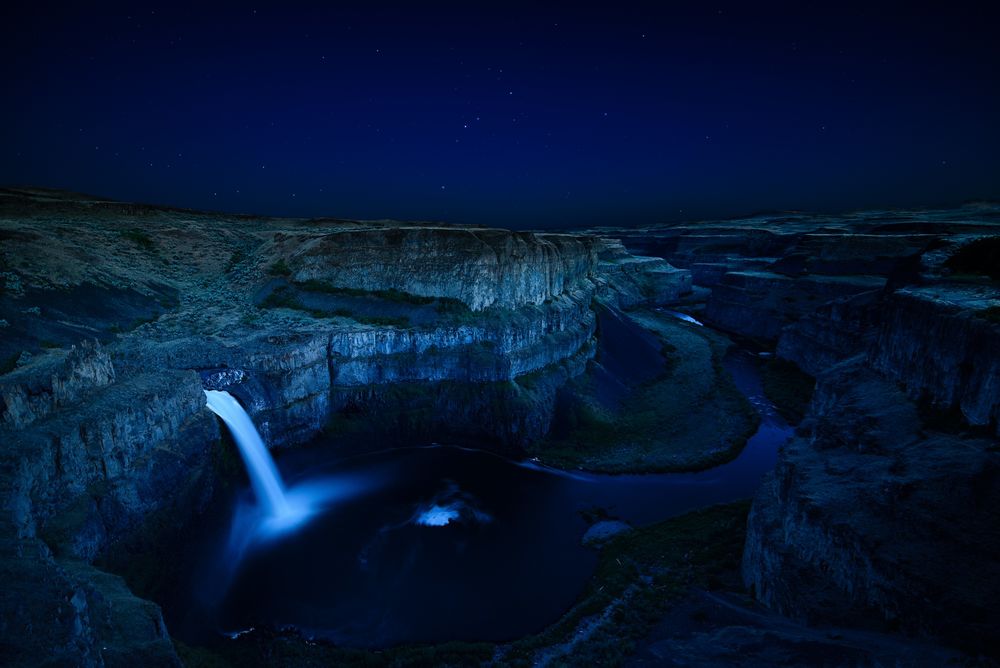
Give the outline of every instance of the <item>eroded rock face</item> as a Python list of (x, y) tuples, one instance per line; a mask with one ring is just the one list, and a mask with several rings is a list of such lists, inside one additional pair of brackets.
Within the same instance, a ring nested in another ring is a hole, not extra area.
[(860, 293), (855, 296), (832, 300), (782, 329), (775, 354), (779, 357), (793, 362), (803, 371), (813, 376), (819, 375), (838, 363), (854, 356), (867, 354), (877, 335), (878, 323), (883, 309), (885, 293), (879, 290)]
[(176, 654), (158, 606), (133, 595), (121, 578), (101, 571), (81, 561), (56, 559), (42, 540), (30, 539), (15, 542), (5, 538), (0, 541), (0, 572), (5, 584), (0, 590), (0, 607), (3, 611), (3, 622), (0, 626), (0, 643), (6, 665), (69, 665), (85, 667), (133, 666), (137, 665), (179, 668), (182, 664)]
[[(595, 349), (595, 299), (617, 306), (669, 302), (690, 288), (690, 275), (658, 258), (633, 258), (616, 241), (587, 235), (545, 234), (422, 224), (297, 221), (207, 215), (46, 196), (39, 202), (22, 192), (0, 200), (0, 225), (5, 233), (2, 309), (20, 315), (16, 335), (6, 338), (0, 378), (0, 440), (4, 445), (0, 482), (4, 488), (0, 565), (24, 582), (25, 605), (6, 597), (1, 605), (16, 615), (0, 624), (3, 646), (24, 662), (49, 646), (55, 658), (85, 665), (111, 665), (138, 656), (144, 665), (177, 665), (157, 607), (132, 595), (121, 581), (90, 565), (122, 550), (156, 518), (193, 516), (210, 496), (223, 437), (218, 420), (205, 407), (203, 387), (230, 390), (247, 409), (270, 447), (302, 444), (328, 427), (348, 439), (351, 426), (389, 437), (470, 439), (483, 446), (514, 452), (549, 431), (557, 390), (585, 368)], [(274, 284), (317, 287), (360, 309), (330, 308), (261, 296)], [(67, 351), (58, 350), (66, 336), (92, 331), (101, 344), (88, 340)], [(374, 450), (391, 439), (354, 438)]]
[(62, 407), (77, 401), (90, 390), (106, 386), (115, 380), (115, 370), (109, 356), (96, 341), (85, 340), (57, 359), (45, 360), (34, 368), (19, 370), (0, 378), (0, 426), (10, 428), (22, 428)]
[(901, 383), (911, 398), (927, 397), (934, 405), (944, 408), (957, 407), (970, 425), (993, 426), (994, 432), (1000, 436), (1000, 324), (980, 315), (997, 302), (997, 291), (991, 286), (974, 285), (956, 286), (939, 285), (899, 290), (886, 300), (877, 337), (869, 355), (872, 366), (884, 375)]
[(874, 276), (806, 276), (794, 278), (781, 274), (757, 271), (735, 271), (726, 273), (713, 289), (705, 311), (705, 320), (725, 330), (768, 341), (776, 341), (785, 327), (828, 301), (882, 288), (886, 279)]
[[(215, 420), (205, 413), (201, 382), (195, 372), (169, 371), (132, 378), (97, 390), (33, 424), (31, 429), (3, 431), (5, 454), (10, 466), (4, 480), (9, 491), (5, 505), (18, 536), (35, 536), (51, 520), (73, 508), (72, 522), (56, 530), (78, 558), (92, 558), (105, 544), (105, 539), (119, 537), (140, 522), (145, 514), (162, 506), (193, 471), (203, 468), (209, 448), (217, 441), (219, 432)], [(76, 534), (79, 530), (92, 540), (83, 540)]]
[(916, 407), (895, 385), (867, 369), (861, 361), (844, 368), (837, 368), (820, 378), (811, 412), (798, 436), (782, 449), (775, 472), (765, 481), (752, 506), (743, 563), (744, 580), (762, 602), (785, 614), (814, 621), (896, 627), (910, 632), (941, 637), (977, 652), (1000, 622), (994, 602), (1000, 593), (1000, 546), (995, 529), (1000, 518), (1000, 457), (994, 440), (922, 429)]
[(797, 435), (782, 450), (776, 472), (765, 481), (753, 504), (743, 565), (744, 578), (759, 600), (783, 613), (808, 620), (893, 629), (939, 637), (973, 651), (985, 650), (1000, 621), (991, 607), (1000, 577), (996, 536), (996, 502), (1000, 495), (997, 455), (1000, 361), (997, 315), (1000, 310), (1000, 290), (995, 277), (996, 204), (941, 211), (876, 211), (842, 216), (772, 215), (693, 226), (665, 225), (622, 237), (632, 251), (661, 256), (674, 265), (691, 269), (695, 284), (711, 290), (701, 319), (731, 332), (777, 346), (774, 354), (819, 379), (812, 406)]
[(349, 231), (318, 235), (298, 234), (275, 234), (274, 250), (286, 259), (295, 281), (322, 280), (334, 286), (368, 291), (395, 290), (424, 297), (446, 297), (460, 300), (476, 311), (493, 306), (513, 309), (526, 304), (540, 304), (559, 295), (592, 273), (596, 261), (593, 238), (567, 235), (512, 232), (503, 230), (418, 227), (399, 226), (387, 229)]

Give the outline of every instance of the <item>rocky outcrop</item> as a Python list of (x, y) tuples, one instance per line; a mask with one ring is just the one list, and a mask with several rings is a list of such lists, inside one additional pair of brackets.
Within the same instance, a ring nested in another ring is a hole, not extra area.
[[(0, 203), (3, 353), (0, 357), (0, 440), (3, 444), (0, 572), (13, 584), (1, 593), (0, 649), (15, 662), (32, 663), (44, 648), (53, 661), (105, 666), (137, 658), (144, 666), (177, 664), (157, 607), (130, 594), (121, 580), (92, 566), (143, 534), (156, 516), (191, 517), (212, 491), (215, 459), (229, 447), (215, 417), (205, 409), (202, 387), (227, 389), (240, 399), (272, 448), (303, 443), (323, 430), (337, 446), (374, 449), (413, 439), (458, 441), (516, 453), (552, 432), (559, 400), (581, 378), (595, 391), (594, 407), (617, 411), (625, 396), (642, 410), (615, 412), (592, 444), (596, 454), (631, 424), (637, 438), (682, 429), (702, 446), (742, 404), (706, 387), (719, 380), (718, 343), (633, 313), (649, 334), (614, 339), (624, 319), (608, 317), (597, 327), (594, 309), (672, 303), (698, 284), (711, 287), (704, 320), (734, 332), (778, 343), (778, 354), (822, 379), (812, 411), (753, 506), (743, 574), (763, 602), (795, 616), (891, 623), (971, 645), (997, 627), (995, 573), (997, 486), (996, 441), (963, 433), (969, 425), (997, 427), (996, 293), (900, 285), (950, 277), (949, 244), (933, 244), (943, 232), (980, 237), (990, 222), (948, 215), (762, 216), (742, 221), (585, 235), (528, 233), (429, 224), (275, 220), (32, 197), (29, 207), (12, 210), (9, 196)], [(963, 423), (947, 433), (922, 425), (918, 406), (961, 411)], [(735, 418), (714, 453), (724, 457), (747, 429)], [(691, 453), (678, 438), (669, 454), (673, 463)], [(934, 263), (914, 254), (933, 246)], [(276, 283), (290, 292), (272, 299)], [(357, 310), (333, 303), (354, 299)]]
[(690, 271), (674, 267), (659, 257), (631, 255), (619, 240), (605, 238), (600, 240), (598, 256), (599, 261), (598, 270), (592, 280), (597, 284), (597, 294), (603, 300), (622, 308), (630, 308), (641, 304), (656, 305), (671, 304), (692, 291), (692, 275)]
[(550, 430), (556, 410), (558, 392), (572, 379), (583, 373), (595, 350), (594, 340), (590, 339), (572, 356), (510, 381), (467, 382), (446, 380), (435, 382), (401, 382), (331, 387), (331, 416), (324, 433), (325, 440), (349, 451), (356, 450), (360, 444), (369, 449), (411, 444), (415, 441), (434, 441), (464, 444), (479, 448), (486, 448), (522, 457), (526, 447), (543, 439)]
[[(92, 348), (90, 354), (71, 361), (72, 375), (54, 377), (51, 396), (33, 406), (49, 406), (55, 396), (58, 410), (34, 412), (29, 427), (3, 429), (4, 465), (0, 479), (5, 492), (0, 534), (0, 572), (7, 582), (0, 597), (0, 646), (11, 665), (30, 665), (44, 655), (52, 662), (83, 666), (180, 665), (157, 605), (135, 596), (120, 578), (98, 570), (89, 564), (102, 550), (136, 532), (153, 513), (172, 507), (177, 517), (189, 516), (210, 497), (213, 483), (210, 462), (219, 437), (217, 422), (205, 412), (202, 386), (195, 372), (166, 371), (103, 383), (116, 376), (105, 354)], [(68, 357), (80, 357), (79, 349)]]
[(882, 312), (884, 293), (880, 291), (869, 291), (850, 297), (834, 300), (817, 308), (814, 312), (805, 314), (797, 321), (786, 326), (781, 332), (776, 351), (777, 357), (794, 362), (801, 370), (813, 376), (819, 375), (842, 361), (855, 356), (866, 354), (876, 337), (879, 318)]
[(346, 328), (331, 335), (329, 345), (332, 383), (337, 386), (376, 384), (400, 381), (430, 381), (453, 380), (476, 382), (509, 380), (572, 356), (594, 334), (594, 314), (590, 307), (592, 290), (578, 287), (546, 304), (502, 312), (489, 312), (464, 324), (423, 329), (405, 329), (362, 327)]
[(627, 249), (634, 254), (663, 257), (675, 266), (692, 270), (695, 274), (695, 283), (699, 285), (711, 285), (711, 280), (703, 282), (706, 277), (711, 277), (711, 271), (705, 273), (706, 265), (720, 265), (729, 269), (736, 269), (742, 258), (777, 258), (784, 254), (796, 243), (798, 235), (781, 230), (776, 232), (774, 221), (760, 219), (746, 220), (746, 225), (729, 225), (725, 223), (700, 225), (680, 225), (631, 231), (616, 231)]
[(515, 308), (527, 304), (540, 304), (560, 294), (591, 275), (595, 264), (594, 239), (587, 237), (469, 228), (396, 226), (388, 228), (319, 234), (274, 234), (272, 253), (287, 262), (295, 281), (321, 280), (338, 287), (369, 291), (394, 290), (425, 297), (446, 297), (460, 300), (476, 311), (489, 307)]
[(828, 301), (882, 288), (885, 284), (885, 278), (873, 276), (806, 276), (795, 278), (781, 274), (759, 271), (727, 272), (713, 289), (704, 314), (706, 321), (722, 329), (742, 335), (768, 341), (776, 341), (784, 327)]
[(0, 542), (0, 574), (5, 584), (0, 590), (0, 608), (3, 616), (0, 625), (0, 648), (6, 665), (64, 665), (113, 668), (139, 665), (178, 668), (182, 665), (175, 652), (158, 606), (133, 595), (121, 578), (101, 571), (81, 561), (56, 559), (44, 542), (36, 539), (14, 540), (3, 538)]
[(108, 355), (96, 341), (85, 340), (77, 346), (71, 347), (69, 351), (39, 361), (30, 368), (22, 368), (0, 378), (0, 428), (20, 429), (64, 406), (77, 402), (90, 391), (107, 385), (115, 381), (115, 370)]
[(203, 470), (209, 448), (219, 440), (217, 422), (205, 412), (201, 382), (195, 372), (166, 371), (128, 379), (101, 389), (47, 417), (36, 421), (30, 430), (3, 431), (6, 460), (5, 487), (9, 492), (4, 505), (17, 536), (28, 537), (47, 533), (49, 538), (74, 557), (92, 559), (109, 541), (119, 538), (139, 523), (148, 512), (162, 507), (195, 471)]
[(936, 285), (899, 290), (887, 299), (876, 339), (869, 356), (872, 366), (886, 376), (902, 384), (911, 398), (925, 398), (941, 409), (957, 408), (971, 425), (992, 426), (994, 433), (1000, 433), (1000, 324), (986, 317), (988, 309), (1000, 306), (1000, 293), (991, 285)]
[[(0, 311), (19, 319), (0, 318), (6, 336), (0, 358), (0, 441), (4, 442), (2, 536), (12, 549), (5, 564), (36, 586), (44, 608), (51, 600), (70, 601), (73, 614), (55, 622), (47, 612), (4, 600), (4, 611), (17, 609), (14, 621), (3, 619), (5, 653), (21, 657), (50, 643), (57, 657), (74, 657), (83, 665), (109, 664), (130, 653), (153, 665), (177, 663), (156, 606), (129, 595), (121, 581), (92, 567), (95, 562), (130, 572), (129, 549), (150, 550), (151, 533), (193, 517), (209, 497), (227, 444), (214, 415), (206, 409), (203, 388), (227, 389), (246, 407), (270, 447), (302, 444), (324, 430), (345, 448), (380, 448), (399, 439), (449, 439), (514, 452), (549, 431), (558, 389), (584, 370), (595, 349), (595, 297), (620, 306), (669, 301), (689, 288), (689, 275), (658, 258), (633, 258), (616, 242), (586, 235), (548, 234), (426, 224), (319, 220), (296, 221), (208, 215), (100, 202), (18, 193), (0, 203), (0, 232), (5, 240)], [(32, 620), (50, 627), (48, 637), (12, 636), (7, 631)], [(50, 240), (53, 214), (60, 216), (59, 239)], [(84, 342), (62, 351), (66, 339)], [(25, 551), (43, 556), (23, 561)], [(129, 216), (142, 215), (141, 229)]]
[(899, 628), (911, 633), (937, 636), (977, 652), (1000, 622), (994, 603), (1000, 592), (1000, 546), (995, 529), (1000, 518), (1000, 455), (993, 440), (922, 429), (917, 409), (895, 385), (865, 368), (863, 360), (821, 376), (810, 413), (797, 436), (782, 449), (775, 472), (766, 479), (752, 506), (743, 563), (743, 578), (763, 603), (783, 613), (812, 621)]
[(859, 231), (839, 232), (807, 233), (800, 236), (794, 245), (786, 250), (770, 267), (771, 271), (791, 275), (816, 274), (836, 276), (855, 275), (891, 276), (902, 266), (918, 256), (937, 236), (929, 234), (867, 234)]

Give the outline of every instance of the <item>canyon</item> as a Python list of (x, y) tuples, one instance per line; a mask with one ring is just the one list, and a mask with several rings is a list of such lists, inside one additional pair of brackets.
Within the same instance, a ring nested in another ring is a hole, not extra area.
[[(758, 415), (723, 366), (733, 341), (758, 355), (765, 392), (797, 425), (754, 497), (745, 522), (713, 519), (737, 533), (739, 564), (727, 566), (742, 610), (766, 610), (766, 621), (705, 623), (683, 639), (652, 624), (629, 660), (640, 664), (678, 651), (701, 665), (725, 665), (723, 656), (759, 656), (762, 635), (790, 653), (807, 643), (825, 643), (850, 666), (903, 652), (904, 637), (926, 645), (926, 656), (996, 657), (997, 611), (991, 604), (1000, 594), (1000, 276), (1000, 207), (987, 203), (930, 211), (876, 211), (837, 216), (785, 213), (682, 225), (533, 232), (416, 222), (262, 218), (147, 206), (41, 189), (2, 189), (0, 195), (0, 434), (2, 461), (0, 648), (12, 664), (139, 665), (177, 665), (193, 656), (172, 638), (156, 599), (157, 551), (181, 539), (220, 489), (242, 478), (230, 436), (206, 405), (205, 390), (224, 390), (239, 400), (273, 453), (306, 449), (318, 438), (345, 457), (418, 442), (465, 445), (559, 469), (611, 474), (698, 471), (733, 460), (758, 426)], [(653, 528), (611, 539), (606, 555), (642, 537), (659, 540)], [(645, 595), (641, 578), (604, 610)], [(555, 642), (532, 649), (528, 664), (556, 655)], [(847, 640), (809, 635), (814, 627), (835, 628)], [(860, 632), (870, 634), (874, 653), (856, 652)], [(708, 328), (674, 318), (663, 309), (677, 310)]]

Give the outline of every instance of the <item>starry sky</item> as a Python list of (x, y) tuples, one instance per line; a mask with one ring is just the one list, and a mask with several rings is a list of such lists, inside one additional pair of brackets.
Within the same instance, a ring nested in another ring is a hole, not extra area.
[(177, 3), (64, 7), (34, 2), (0, 8), (3, 92), (0, 96), (0, 184), (58, 187), (121, 199), (215, 210), (283, 215), (440, 220), (520, 228), (634, 224), (728, 216), (775, 209), (834, 211), (880, 206), (938, 205), (1000, 196), (1000, 41), (986, 3), (946, 2), (927, 9), (867, 5), (853, 10), (831, 3), (578, 3), (571, 10), (550, 5), (406, 3), (234, 4), (207, 8)]

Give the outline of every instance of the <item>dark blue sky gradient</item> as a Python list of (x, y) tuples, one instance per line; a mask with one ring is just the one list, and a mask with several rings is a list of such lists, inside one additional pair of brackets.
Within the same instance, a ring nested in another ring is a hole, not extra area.
[(929, 205), (1000, 196), (1000, 48), (986, 4), (941, 3), (937, 9), (846, 8), (809, 2), (792, 6), (611, 3), (565, 9), (479, 4), (376, 7), (358, 2), (353, 8), (251, 4), (209, 9), (175, 5), (61, 8), (35, 3), (0, 10), (4, 89), (0, 128), (0, 183), (61, 187), (123, 199), (219, 210), (289, 215), (448, 220), (515, 227), (636, 223), (733, 215), (763, 209), (845, 210), (876, 206)]

